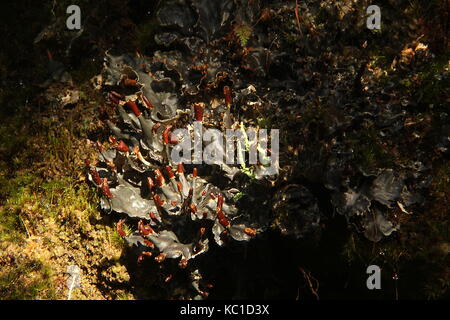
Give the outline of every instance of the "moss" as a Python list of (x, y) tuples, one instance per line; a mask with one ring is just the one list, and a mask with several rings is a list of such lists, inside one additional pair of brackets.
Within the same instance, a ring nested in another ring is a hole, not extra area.
[(91, 228), (90, 224), (92, 219), (100, 218), (95, 204), (99, 201), (96, 192), (88, 186), (84, 184), (74, 184), (73, 180), (67, 177), (56, 179), (45, 183), (40, 186), (41, 194), (41, 201), (44, 205), (46, 213), (51, 217), (60, 219), (65, 221), (67, 220), (77, 224), (84, 231), (89, 231)]
[(369, 124), (366, 127), (356, 131), (354, 135), (349, 137), (347, 140), (354, 149), (356, 158), (355, 161), (363, 170), (370, 170), (378, 168), (383, 168), (392, 167), (395, 162), (393, 155), (387, 148), (381, 144), (377, 135), (377, 131), (374, 126)]
[(140, 51), (144, 53), (149, 51), (156, 46), (155, 42), (154, 37), (158, 30), (159, 26), (155, 18), (150, 20), (139, 25), (138, 26), (136, 31), (134, 44)]
[(114, 298), (117, 300), (135, 300), (135, 297), (132, 295), (126, 292), (121, 292)]
[[(113, 244), (113, 245), (119, 248), (123, 249), (126, 247), (126, 243), (124, 239), (118, 233), (116, 229), (117, 228), (112, 228), (108, 234), (109, 241), (110, 240)], [(125, 223), (123, 225), (123, 231), (128, 235), (130, 234), (135, 230)]]
[[(126, 243), (124, 239), (118, 233), (115, 229), (111, 229), (111, 231), (108, 235), (109, 241), (114, 244), (114, 246), (118, 247), (119, 248), (125, 248)], [(125, 231), (126, 229), (124, 226), (124, 231), (128, 234), (128, 230), (126, 231)]]
[(26, 146), (27, 136), (22, 133), (23, 128), (26, 123), (25, 117), (19, 114), (19, 115), (10, 116), (2, 119), (2, 124), (0, 127), (0, 155), (2, 155), (0, 162), (1, 167), (5, 167), (6, 165), (4, 161), (8, 161), (23, 150)]
[[(27, 106), (17, 107), (17, 113), (11, 116), (0, 115), (2, 122), (0, 129), (0, 288), (0, 297), (6, 299), (66, 299), (67, 291), (64, 274), (71, 257), (76, 259), (77, 263), (89, 270), (90, 274), (84, 276), (89, 279), (88, 290), (78, 290), (73, 296), (82, 299), (97, 299), (106, 297), (92, 284), (101, 259), (116, 259), (120, 254), (122, 240), (111, 241), (108, 235), (116, 232), (113, 228), (102, 226), (97, 223), (102, 219), (96, 205), (99, 201), (96, 190), (85, 183), (83, 158), (91, 151), (85, 145), (86, 137), (95, 125), (93, 118), (93, 105), (87, 105), (87, 101), (94, 101), (88, 89), (83, 89), (87, 94), (74, 109), (49, 114), (36, 112), (31, 122), (29, 116), (32, 111)], [(114, 296), (114, 289), (105, 296)]]
[(99, 73), (98, 70), (102, 69), (99, 62), (92, 62), (91, 59), (85, 59), (87, 60), (83, 60), (81, 65), (76, 69), (72, 71), (71, 72), (72, 77), (74, 82), (79, 83), (87, 82)]
[(448, 196), (449, 198), (450, 188), (450, 164), (447, 162), (437, 169), (433, 185), (432, 195), (440, 199), (445, 200)]
[(25, 234), (26, 230), (20, 216), (16, 210), (5, 209), (1, 209), (0, 212), (1, 223), (0, 226), (0, 241), (10, 241), (19, 242), (23, 240), (23, 235)]
[(3, 269), (0, 273), (0, 295), (2, 299), (9, 300), (15, 300), (48, 299), (55, 299), (56, 295), (56, 291), (53, 287), (52, 278), (52, 272), (49, 266), (43, 262), (38, 260), (32, 260), (18, 265), (14, 268), (4, 271)]
[(11, 175), (8, 171), (8, 166), (0, 168), (0, 200), (2, 204), (0, 207), (0, 241), (8, 241), (19, 242), (23, 241), (24, 237), (27, 233), (26, 226), (21, 215), (22, 208), (37, 200), (31, 190), (36, 178), (32, 173), (27, 170), (15, 175)]
[[(428, 65), (423, 71), (418, 74), (418, 80), (417, 95), (419, 98), (419, 102), (427, 105), (434, 104), (432, 105), (441, 104), (445, 108), (446, 99), (448, 95), (448, 89), (450, 86), (450, 78), (448, 75), (450, 64), (447, 58), (443, 58), (441, 56), (441, 59), (433, 63)], [(447, 76), (441, 77), (445, 70), (447, 70)], [(447, 51), (447, 57), (450, 53), (450, 48)]]

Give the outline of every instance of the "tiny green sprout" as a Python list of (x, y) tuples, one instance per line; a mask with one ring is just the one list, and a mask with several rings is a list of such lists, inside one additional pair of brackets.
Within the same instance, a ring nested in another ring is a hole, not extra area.
[(248, 139), (248, 136), (247, 136), (243, 122), (241, 122), (240, 125), (240, 129), (244, 138), (245, 144), (245, 150), (248, 151), (250, 150), (250, 143)]
[(243, 197), (245, 194), (243, 192), (240, 192), (236, 193), (233, 197), (234, 200), (236, 201)]
[(256, 178), (253, 168), (245, 167), (245, 166), (241, 168), (240, 171), (245, 174), (251, 179), (256, 179)]
[(259, 117), (261, 118), (257, 118), (257, 122), (259, 127), (262, 128), (270, 129), (270, 119), (268, 118)]

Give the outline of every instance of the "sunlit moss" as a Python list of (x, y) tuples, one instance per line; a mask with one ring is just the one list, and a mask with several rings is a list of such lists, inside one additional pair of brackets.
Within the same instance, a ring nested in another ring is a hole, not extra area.
[(56, 299), (56, 291), (52, 282), (52, 272), (50, 267), (42, 261), (36, 260), (31, 260), (17, 265), (13, 268), (3, 268), (0, 272), (0, 295), (1, 299), (10, 300), (25, 300), (44, 299)]

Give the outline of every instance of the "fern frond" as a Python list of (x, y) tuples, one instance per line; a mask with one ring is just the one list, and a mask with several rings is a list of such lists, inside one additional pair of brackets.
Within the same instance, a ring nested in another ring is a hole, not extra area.
[(243, 24), (239, 25), (234, 28), (234, 32), (237, 37), (239, 40), (240, 44), (244, 47), (245, 47), (252, 34), (253, 31), (251, 27), (247, 25)]

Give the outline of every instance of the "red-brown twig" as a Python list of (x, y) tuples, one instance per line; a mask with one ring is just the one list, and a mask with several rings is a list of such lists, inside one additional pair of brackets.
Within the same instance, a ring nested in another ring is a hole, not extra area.
[[(299, 269), (302, 273), (307, 283), (310, 290), (317, 300), (321, 300), (319, 298), (318, 292), (319, 288), (319, 283), (317, 279), (312, 276), (310, 272), (306, 271), (303, 268), (299, 268)], [(315, 285), (314, 287), (313, 283), (314, 281)]]

